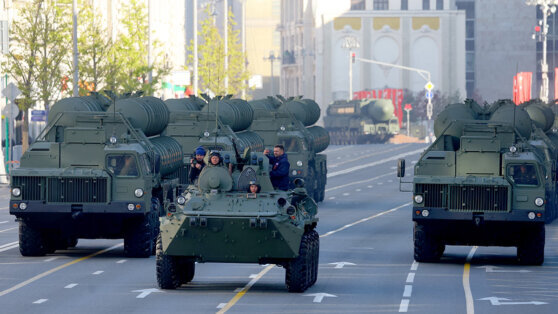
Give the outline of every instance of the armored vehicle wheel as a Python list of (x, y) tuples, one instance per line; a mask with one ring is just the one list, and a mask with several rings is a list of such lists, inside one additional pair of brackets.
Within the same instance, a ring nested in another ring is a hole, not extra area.
[(184, 257), (180, 257), (179, 260), (179, 268), (178, 270), (180, 279), (180, 283), (184, 284), (187, 283), (191, 282), (194, 277), (195, 273), (195, 260)]
[(154, 227), (153, 229), (152, 236), (153, 242), (151, 255), (155, 255), (156, 253), (157, 237), (158, 237), (159, 231), (159, 220), (158, 220), (161, 214), (161, 207), (159, 199), (158, 199), (154, 197), (151, 200), (151, 209), (153, 213), (153, 217), (152, 218), (154, 219), (153, 223)]
[(124, 254), (128, 257), (147, 257), (151, 256), (153, 249), (152, 250), (153, 243), (152, 236), (153, 238), (154, 221), (153, 217), (155, 213), (151, 212), (138, 221), (131, 221), (128, 226), (124, 236)]
[(310, 257), (312, 253), (312, 236), (308, 233), (304, 233), (303, 238), (302, 236), (299, 252), (299, 256), (289, 261), (286, 266), (285, 283), (289, 292), (304, 292), (308, 287), (310, 283), (310, 276), (309, 272), (311, 272)]
[(427, 227), (423, 225), (415, 222), (414, 229), (414, 259), (418, 262), (434, 262), (439, 260), (443, 254), (445, 247), (442, 243), (430, 234)]
[(311, 281), (309, 285), (310, 286), (314, 285), (317, 280), (319, 261), (319, 248), (320, 244), (319, 237), (318, 233), (314, 230), (313, 229), (310, 233), (310, 234), (312, 238), (312, 254)]
[(181, 282), (180, 274), (178, 274), (178, 267), (177, 258), (173, 256), (166, 255), (163, 253), (163, 249), (161, 235), (159, 234), (157, 239), (156, 268), (157, 283), (161, 289), (175, 289), (180, 286), (180, 280)]
[(530, 229), (524, 237), (525, 240), (517, 247), (517, 256), (520, 262), (521, 263), (527, 265), (542, 265), (544, 261), (545, 232), (545, 226), (541, 224), (532, 229)]
[(76, 247), (78, 243), (78, 238), (72, 237), (66, 239), (67, 243), (67, 247), (70, 248)]
[(46, 242), (41, 232), (38, 230), (30, 226), (24, 221), (20, 221), (19, 226), (19, 246), (20, 252), (22, 256), (44, 256), (48, 250)]

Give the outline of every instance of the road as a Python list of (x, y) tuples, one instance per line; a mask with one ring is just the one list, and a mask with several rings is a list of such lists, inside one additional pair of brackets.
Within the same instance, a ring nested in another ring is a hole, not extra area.
[(407, 161), (407, 173), (412, 173), (412, 166), (426, 145), (422, 144), (334, 146), (327, 149), (329, 170), (325, 201), (320, 206), (318, 231), (321, 236), (319, 275), (315, 285), (303, 293), (288, 293), (284, 285), (284, 269), (275, 266), (244, 264), (198, 264), (193, 282), (173, 291), (158, 291), (155, 276), (155, 258), (141, 259), (123, 258), (122, 240), (80, 240), (76, 248), (41, 257), (21, 257), (17, 247), (18, 229), (13, 217), (8, 214), (8, 188), (0, 188), (0, 307), (3, 313), (146, 313), (166, 312), (209, 313), (221, 312), (234, 313), (391, 313), (395, 312), (432, 313), (554, 313), (558, 300), (558, 222), (547, 225), (545, 261), (543, 266), (522, 266), (516, 263), (515, 248), (450, 246), (439, 263), (415, 263), (413, 257), (410, 194), (399, 192), (399, 182), (395, 175), (396, 159), (403, 156)]

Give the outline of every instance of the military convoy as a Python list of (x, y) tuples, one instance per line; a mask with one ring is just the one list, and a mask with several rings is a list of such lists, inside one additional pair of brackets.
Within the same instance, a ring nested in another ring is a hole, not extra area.
[[(556, 190), (557, 184), (557, 173), (558, 143), (556, 135), (552, 129), (554, 114), (547, 105), (539, 101), (532, 101), (519, 106), (505, 100), (496, 102), (490, 106), (481, 107), (473, 101), (469, 100), (464, 103), (452, 104), (439, 114), (433, 126), (437, 140), (424, 151), (414, 168), (413, 187), (414, 259), (421, 262), (436, 261), (442, 256), (446, 245), (516, 246), (518, 260), (525, 264), (541, 265), (544, 261), (545, 223), (555, 219), (558, 211)], [(404, 176), (405, 164), (401, 159), (398, 166), (398, 177)]]
[(336, 101), (329, 105), (327, 109), (327, 116), (324, 117), (324, 127), (329, 132), (332, 144), (339, 145), (377, 143), (381, 143), (385, 142), (395, 135), (399, 133), (400, 129), (399, 120), (394, 115), (394, 107), (392, 101), (388, 99), (361, 99), (363, 100)]
[[(255, 263), (264, 264), (271, 263), (282, 266), (286, 269), (285, 282), (289, 292), (302, 292), (315, 283), (317, 277), (319, 253), (319, 237), (315, 229), (318, 220), (316, 203), (307, 194), (300, 179), (295, 180), (296, 187), (288, 192), (273, 189), (269, 176), (270, 166), (264, 154), (247, 151), (243, 154), (233, 151), (222, 151), (223, 165), (205, 167), (200, 174), (197, 184), (188, 187), (167, 210), (167, 214), (161, 217), (160, 234), (157, 240), (156, 270), (159, 287), (163, 289), (174, 289), (193, 280), (196, 262)], [(250, 193), (248, 186), (256, 182), (261, 188), (258, 193)]]

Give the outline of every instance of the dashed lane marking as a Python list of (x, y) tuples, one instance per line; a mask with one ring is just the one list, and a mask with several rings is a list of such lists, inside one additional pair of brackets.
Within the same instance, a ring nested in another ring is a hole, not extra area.
[[(341, 163), (328, 165), (328, 168), (335, 168), (341, 165), (345, 164), (349, 164), (362, 159), (371, 157), (376, 155), (383, 154), (395, 151), (396, 150), (404, 150), (408, 145), (402, 145), (391, 149), (385, 150), (383, 150), (379, 152), (374, 152), (374, 153), (363, 156), (362, 156), (348, 160), (345, 160)], [(354, 154), (354, 156), (362, 155), (368, 152), (362, 152), (358, 154)], [(341, 158), (336, 158), (339, 159)]]
[(409, 297), (407, 298), (411, 297), (412, 291), (412, 285), (405, 285), (404, 291), (403, 293), (403, 297)]
[(100, 270), (98, 271), (96, 271), (91, 274), (95, 275), (99, 275), (103, 273), (105, 271)]
[(0, 224), (4, 224), (10, 222), (8, 221), (0, 221)]
[(14, 227), (12, 228), (1, 230), (0, 229), (0, 233), (5, 232), (12, 230), (18, 229), (18, 227)]
[(466, 306), (467, 314), (474, 314), (474, 299), (473, 299), (471, 290), (470, 285), (470, 263), (475, 253), (478, 248), (477, 246), (474, 246), (469, 253), (466, 259), (466, 262), (464, 266), (463, 279), (463, 285), (465, 293), (466, 301)]
[(31, 283), (49, 275), (55, 272), (65, 268), (72, 265), (88, 259), (115, 249), (122, 246), (124, 244), (122, 243), (115, 245), (106, 249), (101, 250), (87, 256), (79, 258), (49, 270), (33, 277), (12, 287), (2, 291), (0, 291), (0, 297), (1, 297), (25, 286)]
[[(391, 173), (388, 173), (371, 178), (364, 180), (351, 182), (343, 185), (339, 185), (331, 188), (326, 189), (325, 192), (328, 192), (346, 187), (354, 185), (360, 185), (358, 184), (368, 183), (372, 181), (374, 181), (383, 177), (396, 175), (394, 174), (396, 173), (389, 172)], [(408, 170), (412, 169), (412, 167), (407, 167), (406, 170)], [(367, 187), (371, 188), (371, 185)]]
[(415, 261), (414, 260), (411, 266), (411, 270), (413, 271), (416, 271), (418, 268), (419, 263)]
[(361, 189), (357, 189), (354, 191), (358, 192), (363, 191)]
[[(216, 313), (219, 314), (225, 313), (237, 303), (257, 281), (261, 278), (270, 270), (276, 265), (271, 264), (266, 267), (241, 290), (224, 306)], [(406, 206), (412, 204), (410, 202), (385, 211), (368, 217), (357, 221), (353, 223), (349, 224), (320, 236), (320, 238), (323, 238), (346, 229), (357, 224), (376, 218), (395, 211)], [(217, 307), (219, 308), (221, 304)]]
[(341, 195), (345, 196), (349, 196), (351, 194), (349, 193), (344, 193)]
[(33, 304), (40, 304), (45, 302), (49, 300), (47, 299), (40, 299), (35, 301), (34, 300)]
[(408, 310), (409, 303), (409, 299), (402, 299), (400, 304), (399, 311), (400, 312), (407, 312)]
[(73, 284), (69, 284), (63, 288), (67, 289), (70, 289), (75, 287), (79, 284), (75, 283), (71, 283)]
[(406, 283), (412, 283), (414, 282), (415, 274), (416, 273), (409, 273), (406, 280)]
[(45, 259), (44, 262), (50, 262), (55, 260), (59, 258), (57, 257), (50, 257), (52, 258)]
[(333, 196), (328, 198), (329, 200), (333, 200), (337, 197)]
[(14, 241), (16, 242), (13, 242), (0, 246), (0, 252), (8, 251), (9, 250), (19, 247), (18, 241)]
[(127, 262), (127, 260), (125, 259), (121, 260), (120, 260), (115, 263), (120, 264)]

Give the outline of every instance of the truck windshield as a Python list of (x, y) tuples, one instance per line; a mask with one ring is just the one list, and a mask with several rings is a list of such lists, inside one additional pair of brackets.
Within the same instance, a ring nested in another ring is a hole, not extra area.
[(281, 138), (280, 140), (280, 144), (282, 144), (284, 146), (285, 150), (285, 152), (299, 152), (301, 151), (298, 139), (296, 138)]
[(512, 165), (508, 166), (508, 177), (517, 185), (531, 185), (536, 186), (538, 185), (538, 181), (536, 169), (534, 165), (523, 164), (521, 165)]
[(116, 176), (135, 177), (139, 175), (136, 159), (133, 155), (111, 155), (107, 157), (107, 169)]

